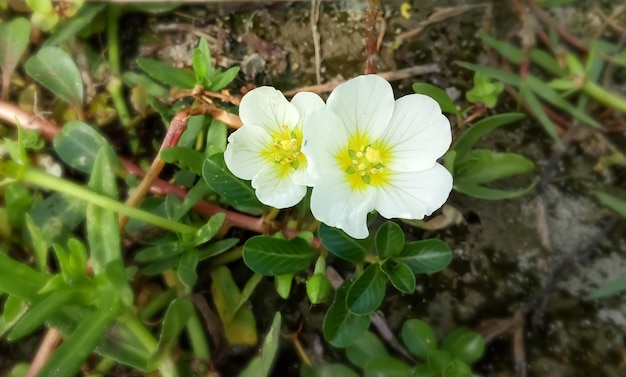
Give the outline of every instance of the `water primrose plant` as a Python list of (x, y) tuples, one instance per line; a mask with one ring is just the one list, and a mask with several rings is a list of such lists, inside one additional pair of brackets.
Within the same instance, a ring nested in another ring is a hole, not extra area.
[[(360, 75), (337, 86), (324, 101), (319, 95), (302, 91), (289, 100), (278, 90), (267, 85), (250, 90), (241, 99), (232, 81), (239, 77), (239, 67), (217, 68), (209, 40), (200, 37), (189, 67), (177, 68), (148, 56), (137, 59), (135, 68), (121, 71), (117, 21), (127, 7), (77, 2), (82, 7), (73, 18), (55, 20), (63, 26), (40, 47), (29, 42), (31, 24), (23, 18), (0, 24), (0, 66), (3, 71), (2, 98), (9, 99), (16, 88), (9, 79), (24, 58), (24, 82), (55, 99), (54, 122), (3, 100), (0, 118), (17, 130), (1, 140), (0, 190), (5, 208), (0, 208), (0, 293), (3, 307), (0, 319), (0, 336), (9, 341), (41, 336), (58, 347), (34, 349), (10, 376), (102, 376), (120, 373), (180, 377), (215, 374), (268, 377), (279, 352), (291, 352), (300, 360), (300, 376), (356, 376), (350, 361), (367, 376), (471, 377), (471, 365), (481, 357), (486, 344), (478, 334), (464, 327), (451, 331), (440, 346), (434, 329), (418, 318), (407, 320), (401, 330), (389, 328), (382, 315), (387, 309), (385, 298), (402, 297), (421, 303), (429, 296), (419, 289), (452, 262), (452, 252), (440, 233), (416, 230), (445, 203), (451, 192), (492, 200), (516, 197), (532, 189), (506, 190), (491, 186), (495, 181), (534, 170), (534, 164), (520, 154), (474, 148), (480, 139), (494, 130), (523, 118), (518, 112), (487, 116), (467, 126), (453, 144), (449, 117), (461, 122), (469, 110), (459, 109), (441, 88), (415, 82), (414, 93), (395, 100), (391, 84), (376, 74)], [(106, 62), (96, 53), (76, 55), (88, 43), (66, 30), (92, 35), (89, 26), (100, 15), (107, 15)], [(45, 142), (64, 166), (65, 174), (58, 178), (38, 169), (33, 158)], [(105, 66), (110, 70), (105, 92), (92, 99), (84, 88), (85, 78)], [(144, 123), (168, 127), (155, 158), (146, 160), (157, 137), (144, 144), (139, 133)], [(299, 325), (321, 340), (325, 361), (302, 344), (303, 335), (285, 335)], [(114, 139), (97, 114), (110, 113), (107, 123), (117, 118), (123, 136)], [(500, 85), (496, 85), (475, 100), (496, 102)], [(29, 3), (33, 9), (42, 14), (50, 11), (47, 1)], [(159, 178), (164, 165), (169, 163), (168, 181)], [(377, 328), (386, 345), (368, 331)], [(394, 330), (402, 337), (404, 346), (395, 341)], [(132, 156), (120, 157), (119, 150), (129, 150)], [(34, 354), (44, 363), (29, 363)], [(300, 313), (296, 320), (283, 313)], [(33, 94), (25, 88), (19, 98)], [(249, 304), (262, 299), (267, 306)]]
[(329, 96), (326, 107), (317, 95), (310, 93), (298, 93), (290, 104), (278, 91), (265, 87), (255, 89), (243, 98), (239, 112), (244, 126), (231, 135), (225, 154), (226, 164), (235, 175), (243, 179), (251, 179), (260, 202), (280, 208), (293, 206), (305, 196), (306, 186), (313, 186), (310, 208), (314, 216), (324, 223), (341, 229), (352, 237), (362, 239), (368, 237), (367, 214), (374, 210), (387, 218), (421, 219), (431, 214), (445, 202), (452, 188), (452, 177), (447, 170), (435, 161), (450, 147), (451, 135), (449, 122), (434, 99), (420, 94), (406, 96), (394, 102), (393, 92), (387, 81), (375, 75), (358, 77), (338, 86)]

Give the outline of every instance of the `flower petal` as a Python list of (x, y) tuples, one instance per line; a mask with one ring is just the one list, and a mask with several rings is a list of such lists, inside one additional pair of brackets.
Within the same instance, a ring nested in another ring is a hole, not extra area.
[(310, 92), (299, 92), (291, 99), (291, 104), (295, 106), (298, 111), (300, 116), (299, 120), (299, 124), (303, 126), (305, 119), (312, 113), (324, 109), (326, 105), (320, 96), (314, 93)]
[(451, 143), (451, 133), (449, 121), (442, 113), (438, 103), (430, 97), (419, 94), (415, 94), (402, 97), (396, 101), (392, 118), (382, 137), (383, 143), (391, 149), (391, 161), (384, 163), (393, 171), (415, 171), (430, 168), (436, 160), (447, 151)]
[(327, 101), (327, 107), (339, 117), (347, 128), (350, 135), (357, 133), (364, 134), (373, 140), (379, 137), (383, 132), (391, 119), (394, 107), (394, 95), (390, 84), (384, 79), (376, 75), (363, 75), (350, 80), (336, 87), (330, 95)]
[(403, 172), (392, 174), (390, 178), (390, 184), (378, 189), (375, 208), (384, 218), (420, 219), (431, 214), (445, 203), (452, 188), (452, 176), (441, 164), (435, 164), (432, 168), (416, 172)]
[(262, 156), (262, 152), (266, 150), (272, 146), (273, 141), (270, 135), (263, 128), (247, 125), (237, 130), (230, 135), (228, 139), (229, 142), (224, 153), (224, 159), (227, 166), (234, 175), (242, 179), (250, 180), (254, 178), (264, 166), (271, 163)]
[(291, 176), (281, 178), (276, 164), (268, 164), (255, 176), (251, 183), (259, 200), (264, 204), (280, 209), (291, 207), (299, 203), (306, 194), (306, 186), (294, 184)]
[(315, 218), (324, 223), (330, 226), (340, 228), (350, 236), (354, 238), (362, 239), (367, 237), (369, 233), (367, 226), (367, 215), (374, 207), (374, 200), (375, 198), (373, 190), (358, 191), (351, 191), (349, 184), (344, 180), (345, 172), (332, 170), (324, 173), (322, 177), (313, 188), (311, 199), (311, 210)]
[(295, 106), (288, 102), (281, 92), (271, 87), (264, 86), (256, 88), (249, 92), (242, 98), (239, 110), (239, 115), (244, 126), (254, 125), (265, 129), (269, 132), (275, 132), (281, 125), (287, 125), (291, 128), (295, 127), (298, 123), (299, 117), (298, 111)]
[(330, 110), (325, 109), (313, 113), (306, 119), (303, 131), (303, 144), (301, 151), (305, 154), (308, 164), (308, 169), (312, 177), (318, 178), (322, 170), (333, 169), (340, 169), (335, 156), (342, 148), (346, 148), (348, 143), (348, 134), (346, 129), (340, 119)]

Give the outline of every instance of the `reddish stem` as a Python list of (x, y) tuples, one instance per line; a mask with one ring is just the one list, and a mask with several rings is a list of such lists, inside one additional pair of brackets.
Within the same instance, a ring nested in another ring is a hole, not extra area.
[(380, 7), (381, 0), (369, 0), (369, 7), (365, 13), (365, 28), (364, 32), (365, 40), (366, 65), (365, 70), (365, 74), (372, 74), (377, 72), (378, 51), (377, 44), (377, 37), (376, 22)]

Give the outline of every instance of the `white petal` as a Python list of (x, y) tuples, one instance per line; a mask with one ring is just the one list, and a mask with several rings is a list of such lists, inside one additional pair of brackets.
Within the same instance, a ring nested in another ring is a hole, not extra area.
[(300, 125), (304, 124), (305, 119), (312, 113), (325, 108), (326, 105), (320, 96), (314, 93), (310, 92), (299, 92), (291, 99), (291, 104), (295, 106), (298, 111), (300, 116), (299, 121)]
[(278, 174), (279, 171), (274, 164), (269, 164), (255, 176), (251, 183), (253, 188), (255, 188), (257, 197), (262, 203), (279, 209), (291, 207), (299, 203), (306, 194), (306, 186), (295, 184), (290, 176), (281, 179)]
[(272, 146), (273, 141), (270, 135), (262, 128), (248, 125), (237, 130), (230, 135), (228, 139), (229, 143), (224, 154), (225, 163), (234, 175), (242, 179), (250, 180), (254, 178), (264, 166), (271, 163), (262, 157), (262, 151), (266, 150)]
[[(293, 172), (292, 176), (292, 180), (295, 184), (312, 187), (316, 180), (313, 174), (313, 170), (308, 168), (308, 166), (300, 166), (299, 165), (298, 169)], [(306, 164), (308, 165), (308, 160)]]
[(270, 132), (278, 131), (280, 126), (287, 125), (291, 128), (295, 127), (298, 123), (299, 117), (298, 111), (295, 106), (288, 102), (281, 92), (271, 87), (264, 86), (256, 88), (249, 92), (242, 98), (239, 110), (239, 115), (244, 126), (252, 125), (264, 128)]
[(373, 190), (358, 191), (352, 191), (344, 178), (345, 173), (341, 171), (332, 171), (324, 174), (313, 188), (311, 199), (311, 209), (312, 213), (316, 219), (330, 226), (336, 227), (341, 229), (353, 238), (362, 239), (367, 237), (369, 233), (367, 226), (367, 215), (374, 207), (374, 200), (375, 198)]
[(350, 135), (357, 133), (365, 134), (373, 140), (379, 137), (387, 126), (392, 116), (394, 105), (394, 95), (390, 84), (384, 79), (376, 75), (363, 75), (350, 80), (334, 89), (327, 101), (327, 107), (337, 114), (347, 128)]
[(431, 169), (415, 172), (402, 172), (393, 174), (390, 178), (390, 184), (378, 189), (375, 208), (384, 218), (420, 219), (431, 214), (445, 203), (452, 188), (452, 176), (441, 164), (435, 164)]
[(335, 156), (343, 148), (347, 148), (348, 142), (348, 134), (346, 129), (340, 119), (331, 111), (324, 109), (311, 114), (306, 120), (303, 131), (304, 138), (301, 150), (306, 156), (308, 163), (308, 169), (313, 178), (317, 178), (324, 170), (331, 169), (340, 169)]
[(385, 144), (392, 149), (391, 161), (384, 163), (394, 171), (412, 171), (426, 169), (432, 166), (434, 162), (448, 150), (451, 142), (451, 133), (449, 121), (442, 113), (438, 103), (430, 97), (419, 94), (415, 94), (402, 97), (396, 101), (392, 119), (382, 138)]

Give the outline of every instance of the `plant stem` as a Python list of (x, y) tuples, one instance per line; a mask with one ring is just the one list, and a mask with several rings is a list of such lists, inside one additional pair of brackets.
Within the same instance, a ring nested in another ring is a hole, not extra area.
[(111, 5), (107, 9), (107, 44), (108, 60), (111, 77), (107, 86), (107, 89), (111, 97), (121, 123), (126, 126), (130, 123), (131, 118), (124, 99), (120, 77), (121, 72), (120, 63), (119, 34), (119, 27), (118, 23), (120, 12), (119, 6)]
[(620, 111), (626, 114), (626, 98), (617, 93), (610, 91), (606, 89), (600, 85), (594, 82), (589, 80), (585, 80), (583, 84), (582, 89), (586, 94), (593, 98), (597, 101), (609, 107)]
[(178, 233), (194, 233), (197, 229), (191, 226), (164, 218), (142, 210), (128, 206), (113, 199), (90, 190), (85, 187), (69, 181), (39, 171), (30, 167), (22, 166), (12, 161), (7, 161), (0, 164), (0, 174), (54, 191), (66, 194), (100, 207), (113, 211), (125, 216), (137, 219), (156, 226)]

